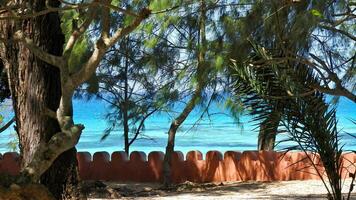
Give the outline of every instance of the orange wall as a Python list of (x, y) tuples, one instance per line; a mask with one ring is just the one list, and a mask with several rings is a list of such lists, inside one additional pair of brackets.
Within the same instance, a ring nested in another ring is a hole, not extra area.
[[(302, 152), (289, 152), (285, 154), (271, 151), (248, 151), (242, 152), (228, 151), (223, 155), (217, 151), (209, 151), (206, 155), (203, 161), (202, 154), (198, 151), (191, 151), (186, 154), (186, 160), (181, 152), (175, 152), (172, 160), (173, 164), (172, 179), (175, 182), (182, 182), (186, 181), (203, 182), (242, 181), (252, 180), (259, 181), (272, 181), (295, 180), (318, 179), (316, 172), (311, 165)], [(158, 151), (149, 153), (148, 160), (145, 153), (136, 151), (131, 153), (129, 159), (124, 152), (114, 152), (111, 156), (106, 152), (97, 152), (92, 156), (87, 152), (79, 152), (77, 155), (81, 180), (133, 181), (136, 182), (156, 182), (162, 180), (162, 165), (164, 154)], [(18, 154), (10, 152), (0, 156), (0, 171), (14, 175), (20, 171)], [(344, 154), (343, 164), (345, 168), (343, 172), (343, 176), (347, 176), (348, 172), (355, 172), (356, 154), (352, 154)], [(322, 171), (324, 169), (318, 162), (318, 157), (310, 154), (315, 159), (314, 162)]]

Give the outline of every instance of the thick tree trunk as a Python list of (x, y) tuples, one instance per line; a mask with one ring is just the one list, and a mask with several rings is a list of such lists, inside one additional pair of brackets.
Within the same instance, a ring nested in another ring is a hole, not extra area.
[[(8, 70), (9, 83), (11, 91), (15, 113), (17, 130), (19, 139), (22, 167), (28, 165), (31, 161), (40, 143), (48, 142), (51, 136), (60, 131), (58, 121), (45, 115), (46, 108), (53, 110), (57, 110), (61, 95), (60, 73), (58, 69), (45, 63), (31, 53), (27, 48), (22, 45), (14, 43), (8, 43), (0, 54), (6, 62), (6, 67)], [(1, 22), (0, 33), (3, 37), (12, 37), (17, 28), (21, 28), (25, 35), (33, 40), (36, 44), (49, 53), (56, 55), (61, 55), (64, 42), (64, 38), (60, 26), (60, 19), (58, 13), (51, 13), (37, 18), (22, 21), (10, 22)], [(77, 171), (76, 150), (72, 149), (59, 156), (50, 169), (41, 177), (41, 181), (57, 199), (74, 199), (79, 196), (76, 190), (77, 186)], [(32, 3), (33, 8), (37, 11), (45, 9), (45, 0), (34, 0)], [(51, 1), (52, 6), (59, 6), (58, 1)]]
[(278, 129), (278, 127), (281, 117), (278, 111), (272, 111), (272, 112), (265, 121), (262, 122), (260, 126), (260, 129), (258, 137), (258, 150), (274, 150), (276, 137)]
[(275, 131), (269, 130), (266, 129), (266, 122), (262, 122), (260, 126), (260, 129), (258, 137), (258, 150), (267, 150), (265, 151), (273, 150), (275, 145), (276, 134)]

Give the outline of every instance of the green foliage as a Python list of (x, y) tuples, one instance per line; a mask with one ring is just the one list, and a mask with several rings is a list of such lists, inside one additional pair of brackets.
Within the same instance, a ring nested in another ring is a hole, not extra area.
[(152, 33), (154, 29), (154, 24), (152, 23), (148, 23), (143, 26), (145, 32), (149, 34), (153, 34)]
[(65, 41), (68, 41), (69, 38), (72, 32), (72, 31), (74, 24), (77, 24), (78, 26), (78, 22), (81, 22), (79, 17), (79, 13), (73, 10), (69, 10), (69, 11), (63, 13), (61, 17), (61, 28), (65, 36)]
[[(314, 167), (318, 172), (321, 179), (325, 185), (329, 184), (330, 189), (327, 188), (329, 196), (333, 198), (330, 199), (340, 200), (343, 199), (341, 191), (342, 187), (342, 174), (341, 176), (342, 169), (341, 158), (343, 150), (339, 143), (340, 141), (339, 131), (337, 129), (336, 110), (333, 108), (329, 109), (327, 104), (325, 104), (322, 95), (318, 95), (301, 98), (297, 98), (287, 111), (284, 116), (285, 121), (284, 122), (285, 131), (290, 134), (290, 141), (294, 141), (298, 145), (287, 148), (290, 150), (301, 150), (306, 153), (309, 152), (316, 153), (307, 157), (314, 165), (309, 167)], [(325, 176), (317, 167), (318, 163), (315, 163), (316, 154), (318, 154), (325, 169)]]
[[(354, 62), (346, 62), (344, 55), (355, 55), (354, 50), (345, 50), (343, 54), (334, 50), (351, 46), (350, 39), (334, 36), (340, 35), (341, 31), (320, 30), (320, 26), (336, 22), (335, 14), (347, 10), (344, 2), (332, 3), (325, 1), (297, 1), (293, 2), (276, 0), (268, 1), (239, 1), (247, 6), (233, 5), (234, 1), (206, 1), (207, 11), (204, 22), (207, 39), (202, 39), (201, 20), (201, 9), (200, 1), (162, 0), (143, 1), (133, 0), (112, 1), (112, 4), (136, 11), (148, 5), (153, 14), (140, 28), (108, 52), (97, 75), (90, 79), (86, 88), (88, 93), (97, 93), (98, 97), (113, 105), (107, 115), (109, 126), (102, 139), (106, 138), (112, 130), (120, 130), (124, 123), (124, 113), (128, 116), (131, 133), (137, 133), (145, 127), (140, 125), (153, 110), (167, 110), (178, 101), (188, 102), (198, 84), (202, 85), (202, 93), (195, 96), (194, 106), (198, 104), (209, 106), (210, 100), (217, 101), (215, 96), (216, 91), (233, 93), (232, 97), (228, 96), (224, 103), (236, 120), (244, 111), (250, 113), (256, 122), (281, 125), (281, 117), (272, 117), (272, 115), (282, 116), (284, 126), (293, 139), (306, 149), (310, 148), (316, 152), (323, 150), (327, 152), (335, 151), (331, 159), (337, 158), (338, 154), (336, 136), (335, 111), (326, 105), (322, 95), (314, 91), (313, 85), (322, 83), (318, 74), (304, 63), (296, 61), (299, 57), (311, 60), (309, 54), (315, 46), (323, 58), (337, 59), (332, 64), (331, 72), (343, 75), (342, 84), (349, 83), (355, 92), (354, 77), (355, 73)], [(91, 49), (90, 36), (84, 35), (76, 45), (70, 59), (71, 70), (76, 71), (82, 64)], [(65, 33), (70, 33), (74, 24), (82, 22), (83, 16), (74, 11), (64, 12), (62, 27)], [(130, 24), (135, 17), (112, 12), (111, 20), (114, 28)], [(353, 30), (353, 25), (344, 23), (336, 28), (346, 31)], [(93, 27), (94, 37), (101, 28), (98, 18)], [(334, 172), (329, 172), (327, 176), (336, 176)], [(321, 131), (316, 130), (318, 126), (326, 129)], [(328, 138), (325, 142), (321, 141), (321, 137)], [(321, 38), (327, 38), (321, 42), (316, 40)], [(208, 92), (212, 93), (208, 102)], [(330, 169), (336, 166), (330, 165)], [(232, 61), (234, 66), (230, 67)], [(318, 42), (323, 44), (318, 46)]]
[(175, 5), (174, 3), (178, 2), (174, 0), (173, 1), (171, 0), (154, 0), (150, 2), (149, 9), (153, 11), (153, 12), (156, 11), (160, 11), (166, 9), (167, 9), (173, 5)]
[(69, 62), (70, 71), (73, 72), (79, 70), (88, 59), (91, 54), (91, 49), (89, 43), (89, 39), (83, 36), (75, 45), (73, 49), (70, 57)]
[(158, 38), (154, 37), (150, 39), (145, 41), (145, 46), (149, 48), (153, 48), (157, 45), (158, 41)]
[(317, 17), (323, 18), (323, 16), (321, 12), (316, 9), (312, 9), (311, 12), (311, 14)]
[(165, 85), (159, 90), (155, 96), (155, 100), (154, 103), (155, 107), (159, 108), (163, 108), (168, 104), (166, 103), (172, 102), (176, 102), (179, 98), (179, 91), (176, 89), (172, 89), (172, 85), (171, 84), (169, 85)]
[[(325, 168), (326, 179), (321, 171), (319, 175), (326, 185), (330, 186), (329, 195), (331, 199), (341, 199), (341, 168), (340, 159), (342, 151), (339, 142), (339, 134), (337, 127), (335, 109), (328, 106), (325, 102), (323, 95), (315, 91), (313, 86), (321, 83), (317, 73), (307, 65), (293, 58), (297, 55), (303, 57), (311, 50), (312, 38), (317, 38), (317, 35), (312, 35), (313, 31), (317, 30), (321, 18), (326, 19), (329, 11), (326, 3), (321, 1), (316, 4), (310, 5), (306, 2), (294, 6), (284, 5), (282, 1), (271, 1), (272, 5), (265, 4), (253, 10), (265, 13), (268, 17), (262, 21), (252, 12), (246, 16), (246, 21), (242, 20), (238, 26), (242, 28), (240, 36), (244, 36), (250, 44), (246, 52), (248, 56), (237, 55), (240, 48), (246, 48), (245, 44), (236, 40), (240, 39), (232, 31), (230, 38), (234, 45), (230, 47), (234, 65), (231, 71), (235, 77), (235, 84), (234, 91), (238, 104), (242, 101), (244, 107), (250, 111), (255, 121), (259, 123), (266, 122), (279, 125), (278, 133), (286, 133), (291, 137), (287, 140), (296, 142), (297, 146), (292, 146), (287, 150), (300, 150), (318, 153)], [(268, 117), (274, 112), (282, 116), (281, 122)], [(228, 21), (226, 28), (233, 22)], [(307, 157), (313, 162), (314, 157)]]
[(89, 94), (97, 94), (99, 91), (99, 79), (97, 75), (96, 74), (92, 74), (94, 75), (85, 83), (87, 83), (87, 87), (86, 89)]
[(121, 0), (112, 0), (111, 4), (113, 5), (117, 5), (116, 6), (120, 4)]
[[(317, 92), (303, 96), (295, 95), (290, 96), (290, 91), (294, 94), (302, 94), (310, 90), (311, 85), (318, 83), (312, 71), (305, 65), (290, 66), (286, 64), (282, 65), (260, 63), (256, 66), (252, 65), (250, 61), (244, 64), (240, 64), (240, 67), (235, 67), (236, 74), (239, 78), (236, 84), (235, 93), (241, 96), (243, 94), (243, 102), (245, 107), (252, 107), (250, 114), (254, 115), (254, 120), (260, 123), (267, 121), (271, 124), (275, 123), (279, 124), (279, 121), (273, 121), (275, 118), (269, 118), (270, 114), (276, 110), (279, 112), (282, 117), (279, 133), (288, 133), (290, 138), (281, 142), (290, 141), (294, 141), (298, 145), (289, 147), (288, 150), (301, 150), (305, 152), (311, 152), (318, 153), (326, 170), (326, 175), (332, 190), (327, 192), (335, 199), (341, 199), (341, 177), (340, 158), (342, 150), (339, 146), (339, 133), (336, 127), (336, 113), (335, 109), (329, 109), (327, 104), (324, 101), (324, 96)], [(250, 58), (252, 61), (259, 60), (267, 54), (264, 48), (255, 48), (256, 55)], [(326, 181), (322, 172), (318, 171), (320, 176), (325, 183)], [(314, 158), (308, 157), (313, 162)]]
[[(83, 65), (88, 59), (91, 54), (91, 45), (88, 37), (85, 33), (77, 42), (75, 45), (69, 58), (69, 67), (71, 72), (74, 72), (80, 69)], [(79, 14), (79, 12), (73, 10), (69, 10), (69, 11), (64, 12), (61, 18), (61, 28), (65, 36), (65, 41), (67, 42), (69, 38), (73, 31), (73, 27), (78, 26), (82, 23), (83, 23), (83, 17), (86, 17), (84, 16)]]
[(20, 149), (18, 148), (19, 142), (18, 135), (15, 133), (11, 133), (10, 137), (12, 138), (7, 144), (8, 149), (13, 152), (16, 152)]
[(241, 102), (240, 103), (239, 98), (238, 98), (231, 97), (226, 99), (224, 107), (229, 109), (231, 113), (234, 118), (234, 119), (239, 120), (240, 116), (246, 111), (246, 109), (243, 104), (243, 102)]
[(133, 16), (125, 16), (124, 20), (124, 24), (123, 22), (124, 26), (128, 26), (128, 25), (132, 24), (135, 19), (135, 17)]
[(223, 67), (224, 60), (222, 56), (218, 55), (217, 56), (215, 61), (215, 65), (218, 71), (224, 70), (223, 69), (224, 65)]
[[(156, 26), (154, 22), (149, 22), (139, 27), (139, 30), (132, 33), (110, 49), (102, 63), (102, 67), (98, 70), (97, 74), (88, 81), (87, 94), (92, 93), (96, 93), (96, 97), (105, 101), (111, 105), (105, 116), (108, 124), (108, 126), (101, 139), (104, 140), (114, 131), (122, 131), (124, 127), (128, 127), (129, 131), (128, 135), (129, 145), (139, 136), (144, 129), (144, 123), (146, 119), (156, 111), (160, 111), (167, 108), (170, 103), (178, 98), (178, 93), (174, 88), (172, 81), (174, 77), (170, 75), (172, 72), (171, 68), (173, 60), (178, 53), (167, 45), (167, 42), (159, 37), (154, 36)], [(121, 24), (127, 24), (134, 18), (125, 16), (118, 15), (113, 18), (113, 23), (118, 26)], [(121, 5), (128, 5), (130, 1), (120, 1)]]

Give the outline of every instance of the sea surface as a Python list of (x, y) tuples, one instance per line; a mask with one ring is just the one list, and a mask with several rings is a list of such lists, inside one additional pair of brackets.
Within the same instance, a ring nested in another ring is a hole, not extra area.
[[(204, 154), (210, 150), (217, 150), (223, 152), (230, 150), (242, 151), (247, 150), (256, 150), (257, 146), (257, 138), (258, 130), (255, 122), (251, 122), (251, 117), (247, 115), (240, 117), (239, 122), (230, 116), (224, 106), (214, 102), (210, 110), (211, 115), (203, 118), (199, 120), (203, 108), (199, 107), (195, 109), (177, 132), (175, 150), (185, 153), (191, 150), (199, 150)], [(89, 101), (83, 100), (74, 100), (74, 117), (75, 123), (83, 123), (85, 127), (77, 147), (78, 151), (87, 151), (91, 153), (102, 151), (106, 151), (110, 153), (124, 150), (122, 130), (118, 130), (110, 134), (105, 140), (100, 141), (104, 131), (108, 125), (105, 119), (105, 115), (108, 110), (108, 105), (100, 100), (93, 99)], [(129, 151), (142, 151), (147, 154), (152, 151), (162, 151), (164, 152), (167, 140), (167, 133), (174, 114), (162, 113), (158, 113), (146, 120), (144, 131), (142, 133), (144, 136), (135, 141)], [(356, 120), (356, 104), (342, 97), (337, 107), (338, 127), (343, 136), (341, 140), (345, 150), (356, 150), (356, 139), (346, 134), (346, 132), (356, 135), (356, 125), (352, 123), (351, 119)], [(7, 130), (0, 134), (0, 153), (11, 151), (8, 142), (16, 142), (16, 138), (12, 127)], [(0, 112), (7, 120), (13, 115), (11, 111), (11, 104), (9, 101), (1, 106)], [(282, 143), (277, 148), (281, 149), (291, 144), (289, 143)], [(178, 112), (183, 108), (178, 106), (174, 110)], [(285, 136), (278, 136), (276, 140), (281, 140)]]

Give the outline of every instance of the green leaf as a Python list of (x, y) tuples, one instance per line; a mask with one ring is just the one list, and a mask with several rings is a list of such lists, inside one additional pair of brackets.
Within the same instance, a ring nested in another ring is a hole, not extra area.
[(88, 38), (84, 36), (81, 37), (84, 37), (80, 39), (75, 45), (69, 59), (69, 63), (70, 71), (73, 72), (74, 72), (81, 68), (81, 67), (86, 61), (90, 54), (90, 47), (88, 43)]
[(150, 39), (145, 41), (145, 46), (149, 48), (154, 48), (157, 44), (158, 43), (158, 39), (155, 37), (154, 37)]
[(178, 73), (177, 79), (179, 80), (183, 80), (181, 79), (185, 78), (186, 74), (186, 70), (182, 70), (182, 71)]
[(99, 92), (99, 80), (95, 73), (94, 73), (90, 79), (86, 82), (88, 84), (87, 91), (89, 93), (95, 94)]
[(119, 5), (120, 1), (121, 0), (113, 0), (111, 4), (116, 6)]
[(129, 26), (130, 25), (134, 22), (135, 18), (136, 17), (132, 16), (127, 15), (126, 17), (125, 15), (124, 24), (125, 26)]
[(154, 24), (152, 23), (148, 23), (144, 26), (144, 30), (148, 33), (150, 34), (150, 32), (151, 34), (154, 28)]
[(315, 9), (312, 9), (311, 12), (311, 14), (317, 17), (323, 18), (323, 14), (319, 11)]
[(69, 37), (72, 33), (73, 24), (74, 22), (78, 23), (80, 20), (81, 22), (80, 17), (78, 12), (72, 10), (64, 12), (61, 18), (61, 28), (65, 36), (66, 41), (68, 41)]
[(221, 71), (222, 69), (223, 63), (224, 61), (222, 56), (220, 55), (218, 55), (215, 60), (215, 64), (218, 71)]
[(155, 0), (153, 1), (152, 1), (149, 7), (152, 11), (157, 11), (169, 8), (169, 7), (171, 4), (171, 0)]

